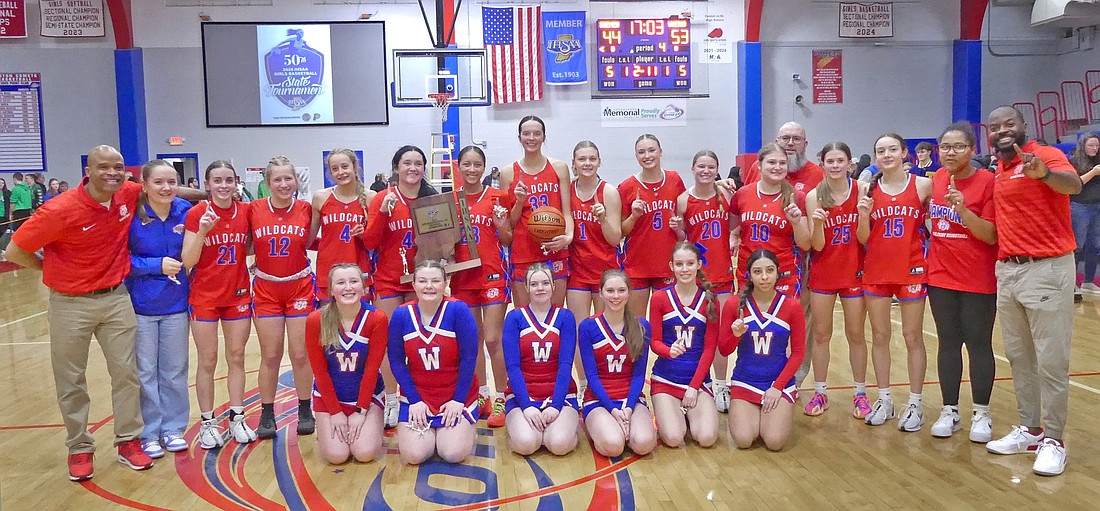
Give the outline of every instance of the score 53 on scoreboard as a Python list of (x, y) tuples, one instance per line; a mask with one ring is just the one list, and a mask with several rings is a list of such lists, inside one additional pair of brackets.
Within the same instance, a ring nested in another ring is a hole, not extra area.
[(666, 19), (600, 19), (597, 23), (598, 36), (597, 57), (600, 78), (598, 84), (598, 91), (662, 90), (682, 90), (686, 92), (690, 87), (690, 39), (689, 20), (676, 18)]

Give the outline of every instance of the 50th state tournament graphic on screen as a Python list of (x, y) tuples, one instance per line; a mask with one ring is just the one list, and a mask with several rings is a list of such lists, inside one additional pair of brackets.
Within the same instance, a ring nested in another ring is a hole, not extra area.
[(261, 116), (263, 124), (293, 124), (309, 123), (328, 124), (333, 122), (333, 101), (329, 58), (331, 51), (329, 27), (324, 25), (310, 25), (292, 26), (256, 26), (261, 90)]

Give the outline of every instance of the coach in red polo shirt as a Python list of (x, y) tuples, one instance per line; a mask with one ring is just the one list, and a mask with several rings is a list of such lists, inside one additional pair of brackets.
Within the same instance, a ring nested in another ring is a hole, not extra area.
[[(816, 163), (807, 159), (806, 152), (808, 141), (804, 127), (800, 124), (792, 121), (784, 124), (779, 130), (774, 142), (785, 150), (788, 160), (788, 170), (787, 179), (796, 190), (807, 193), (821, 182), (825, 178), (824, 170)], [(751, 166), (742, 172), (742, 180), (744, 186), (760, 180), (759, 162), (754, 162)]]
[[(98, 146), (89, 152), (85, 178), (80, 186), (45, 203), (14, 235), (6, 256), (11, 262), (43, 271), (43, 283), (51, 290), (48, 311), (52, 363), (58, 402), (67, 432), (69, 479), (80, 481), (92, 478), (95, 439), (87, 430), (89, 399), (85, 378), (91, 337), (95, 336), (104, 354), (111, 379), (114, 431), (119, 461), (138, 471), (152, 467), (153, 461), (142, 451), (139, 438), (143, 427), (139, 402), (140, 387), (136, 371), (134, 351), (136, 320), (126, 288), (121, 284), (131, 269), (127, 240), (141, 186), (125, 180), (123, 157), (114, 147)], [(39, 249), (43, 252), (41, 259), (35, 254)]]
[(1008, 435), (987, 444), (988, 451), (999, 454), (1019, 454), (1037, 451), (1033, 471), (1040, 475), (1052, 476), (1062, 474), (1066, 464), (1066, 452), (1062, 437), (1068, 414), (1069, 361), (1073, 322), (1073, 295), (1075, 280), (1074, 252), (1076, 245), (1071, 223), (1069, 196), (1081, 191), (1082, 182), (1062, 151), (1026, 140), (1026, 125), (1020, 112), (1012, 106), (1001, 106), (991, 112), (987, 121), (991, 144), (999, 153), (993, 196), (999, 246), (996, 265), (997, 303), (1006, 354), (1011, 366), (1020, 422)]

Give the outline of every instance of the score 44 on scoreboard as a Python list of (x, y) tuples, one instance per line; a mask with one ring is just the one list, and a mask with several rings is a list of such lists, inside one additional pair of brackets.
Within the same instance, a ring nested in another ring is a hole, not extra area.
[(597, 90), (604, 91), (661, 90), (680, 90), (687, 91), (690, 87), (690, 39), (689, 20), (676, 18), (664, 19), (600, 19), (597, 23), (598, 38), (597, 55), (600, 77)]

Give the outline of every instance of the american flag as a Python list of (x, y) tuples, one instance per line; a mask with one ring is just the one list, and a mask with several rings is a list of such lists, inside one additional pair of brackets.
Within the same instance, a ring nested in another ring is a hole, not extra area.
[(543, 93), (543, 68), (541, 60), (541, 6), (529, 7), (483, 7), (483, 21), (484, 43), (490, 62), (489, 77), (493, 90), (493, 104), (541, 100)]

